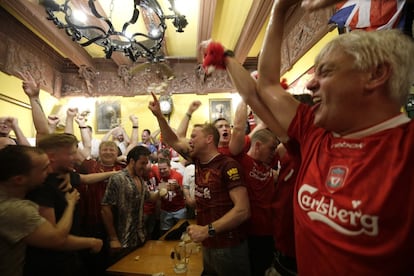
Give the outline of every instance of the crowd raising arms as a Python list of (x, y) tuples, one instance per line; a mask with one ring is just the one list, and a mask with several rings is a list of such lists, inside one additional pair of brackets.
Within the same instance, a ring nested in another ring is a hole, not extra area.
[[(408, 259), (414, 248), (414, 241), (410, 234), (414, 228), (414, 222), (410, 219), (400, 222), (394, 218), (396, 213), (405, 218), (410, 218), (414, 212), (412, 186), (414, 179), (409, 173), (409, 164), (413, 163), (414, 150), (412, 144), (414, 125), (401, 112), (401, 107), (408, 93), (413, 80), (414, 48), (412, 40), (395, 31), (380, 31), (376, 33), (364, 33), (356, 31), (340, 36), (326, 46), (316, 59), (314, 76), (307, 86), (312, 92), (315, 108), (304, 107), (280, 86), (281, 48), (285, 18), (288, 10), (294, 5), (300, 5), (310, 11), (326, 7), (339, 1), (332, 0), (310, 1), (275, 1), (259, 63), (259, 78), (256, 82), (244, 68), (232, 57), (225, 58), (226, 68), (244, 100), (277, 136), (282, 141), (299, 140), (305, 169), (301, 169), (295, 191), (295, 212), (299, 273), (309, 275), (329, 273), (346, 274), (344, 267), (355, 273), (384, 273), (409, 274), (413, 272)], [(160, 112), (155, 95), (149, 107), (157, 118), (165, 140), (187, 158), (194, 152), (194, 144), (185, 140), (185, 133), (178, 136), (171, 130)], [(38, 86), (30, 75), (20, 74), (24, 81), (24, 87), (32, 105), (33, 118), (39, 136), (51, 133), (38, 98)], [(194, 239), (200, 241), (208, 237), (207, 226), (194, 226), (189, 229)], [(219, 233), (227, 229), (223, 220), (213, 224)], [(240, 217), (232, 226), (244, 220), (250, 214), (239, 212)], [(200, 161), (207, 162), (215, 156), (206, 154), (201, 156)], [(315, 210), (309, 202), (323, 204), (321, 208)], [(320, 254), (311, 260), (307, 257), (317, 250)], [(383, 141), (393, 138), (391, 149)], [(54, 124), (54, 118), (49, 118), (50, 125)], [(374, 259), (375, 265), (369, 263)], [(341, 160), (338, 155), (345, 156)]]
[[(414, 231), (414, 223), (412, 219), (407, 222), (398, 222), (392, 218), (404, 209), (403, 217), (411, 217), (414, 208), (412, 199), (414, 195), (410, 187), (414, 180), (409, 168), (413, 161), (413, 124), (405, 114), (401, 113), (401, 108), (407, 97), (413, 80), (414, 48), (412, 39), (395, 30), (368, 32), (355, 31), (341, 35), (326, 45), (315, 61), (315, 75), (306, 86), (312, 93), (315, 104), (313, 108), (303, 106), (280, 86), (281, 48), (286, 11), (301, 1), (277, 1), (274, 5), (259, 62), (259, 78), (256, 86), (247, 76), (247, 72), (231, 57), (226, 58), (227, 69), (236, 85), (249, 89), (239, 89), (244, 99), (280, 139), (293, 139), (299, 141), (303, 159), (296, 184), (294, 206), (297, 255), (299, 274), (316, 275), (336, 273), (340, 275), (352, 272), (358, 274), (411, 274), (413, 270), (408, 256), (414, 247), (414, 239), (406, 233)], [(323, 7), (338, 1), (304, 1), (301, 5), (312, 9)], [(323, 208), (313, 208), (313, 202), (319, 202)], [(392, 148), (383, 142), (392, 138)], [(308, 258), (315, 250), (319, 253), (313, 258)], [(392, 232), (387, 230), (395, 225), (399, 225)], [(363, 216), (356, 218), (356, 211)], [(390, 209), (390, 201), (395, 208)]]
[[(234, 272), (238, 275), (250, 275), (250, 267), (247, 250), (247, 244), (245, 240), (245, 231), (240, 226), (250, 215), (249, 201), (246, 188), (240, 174), (240, 168), (236, 161), (219, 153), (217, 148), (219, 140), (219, 134), (215, 126), (211, 124), (195, 125), (192, 131), (190, 141), (184, 138), (179, 138), (171, 128), (161, 112), (158, 99), (153, 93), (153, 100), (149, 104), (149, 108), (157, 119), (165, 141), (188, 160), (194, 159), (196, 168), (197, 218), (197, 225), (190, 225), (186, 230), (193, 241), (203, 243), (203, 256), (204, 273), (210, 274), (227, 275)], [(215, 252), (216, 247), (232, 256), (226, 261), (219, 257)]]

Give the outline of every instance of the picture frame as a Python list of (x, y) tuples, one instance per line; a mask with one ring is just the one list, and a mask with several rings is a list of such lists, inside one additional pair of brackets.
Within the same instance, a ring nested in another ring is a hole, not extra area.
[(223, 98), (219, 99), (210, 99), (209, 102), (209, 113), (210, 123), (213, 123), (216, 119), (221, 118), (225, 118), (231, 125), (232, 121), (232, 100), (229, 98)]
[(107, 132), (113, 128), (119, 126), (121, 123), (121, 106), (119, 101), (97, 101), (96, 104), (96, 129), (97, 133), (102, 133)]

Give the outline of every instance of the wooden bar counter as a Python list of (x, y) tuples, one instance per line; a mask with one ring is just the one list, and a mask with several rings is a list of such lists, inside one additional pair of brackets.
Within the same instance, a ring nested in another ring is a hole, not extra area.
[(151, 275), (163, 272), (165, 276), (175, 275), (200, 276), (203, 268), (202, 261), (202, 252), (192, 253), (189, 259), (188, 268), (186, 273), (178, 274), (174, 272), (174, 263), (170, 256), (174, 246), (178, 244), (179, 241), (170, 241), (150, 240), (145, 243), (145, 245), (137, 249), (107, 269), (107, 272), (114, 275)]
[[(107, 269), (107, 273), (114, 275), (151, 275), (159, 273), (165, 273), (159, 275), (172, 276), (170, 275), (196, 276), (200, 276), (203, 268), (201, 247), (198, 251), (192, 253), (189, 259), (187, 270), (187, 272), (179, 274), (174, 272), (174, 262), (171, 258), (171, 253), (173, 249), (180, 241), (170, 241), (162, 240), (165, 236), (165, 235), (159, 240), (148, 240), (144, 245), (144, 246), (137, 249)], [(173, 230), (183, 222), (181, 221), (169, 231)], [(190, 223), (194, 223), (192, 220)]]

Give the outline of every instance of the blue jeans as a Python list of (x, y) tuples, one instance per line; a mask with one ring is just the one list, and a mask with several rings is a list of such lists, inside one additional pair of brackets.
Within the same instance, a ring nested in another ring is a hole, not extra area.
[(247, 241), (243, 241), (238, 245), (232, 247), (224, 248), (207, 248), (203, 247), (203, 269), (202, 276), (227, 276), (231, 275), (244, 276), (250, 276), (250, 265), (248, 251), (248, 246)]
[(168, 212), (163, 210), (161, 210), (160, 217), (160, 229), (164, 231), (168, 230), (172, 227), (181, 219), (186, 219), (186, 208), (184, 208), (177, 211), (172, 212)]

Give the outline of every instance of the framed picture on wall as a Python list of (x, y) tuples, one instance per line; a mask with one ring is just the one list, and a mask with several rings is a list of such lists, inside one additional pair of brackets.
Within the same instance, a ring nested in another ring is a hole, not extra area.
[(119, 101), (96, 101), (96, 120), (97, 132), (100, 133), (107, 132), (111, 129), (120, 125), (121, 123), (121, 106)]
[(216, 119), (221, 118), (225, 118), (231, 125), (232, 121), (231, 119), (232, 117), (232, 100), (229, 98), (223, 98), (221, 99), (210, 99), (209, 102), (209, 111), (210, 123), (213, 123)]

